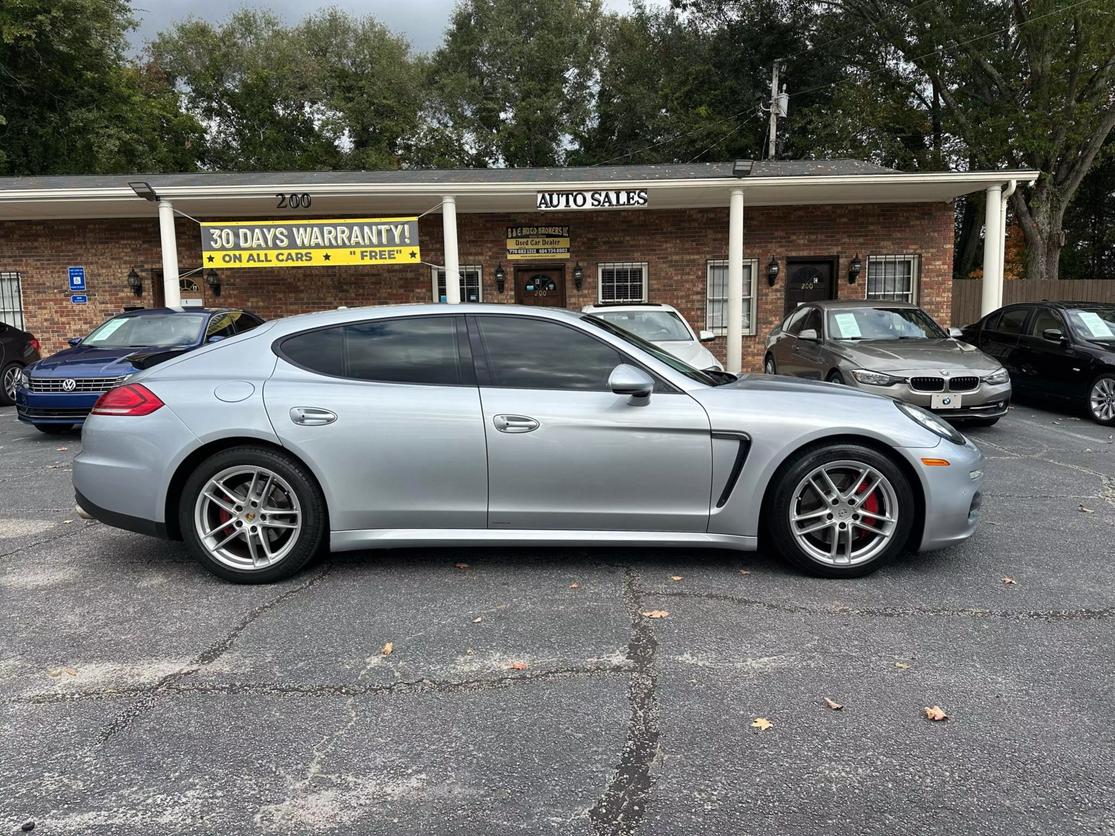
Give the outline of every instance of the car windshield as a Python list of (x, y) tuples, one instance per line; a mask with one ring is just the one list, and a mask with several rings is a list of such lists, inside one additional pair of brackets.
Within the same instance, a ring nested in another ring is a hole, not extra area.
[(647, 340), (596, 315), (583, 315), (582, 320), (618, 337), (654, 357), (689, 378), (707, 385), (714, 386), (736, 379), (733, 375), (721, 374), (713, 375), (697, 369), (693, 367)]
[(1093, 308), (1072, 308), (1065, 310), (1074, 333), (1078, 338), (1091, 341), (1115, 342), (1115, 307), (1097, 307)]
[(676, 312), (663, 310), (611, 310), (609, 311), (594, 311), (593, 315), (622, 328), (642, 338), (653, 342), (676, 341), (693, 341), (693, 335)]
[(151, 347), (156, 348), (190, 346), (199, 341), (207, 318), (205, 314), (170, 313), (136, 316), (126, 316), (116, 317), (105, 322), (82, 340), (82, 345), (103, 348), (136, 348)]
[(911, 340), (944, 339), (948, 336), (928, 315), (918, 308), (906, 308), (865, 307), (843, 310), (830, 310), (827, 315), (830, 338), (837, 340)]

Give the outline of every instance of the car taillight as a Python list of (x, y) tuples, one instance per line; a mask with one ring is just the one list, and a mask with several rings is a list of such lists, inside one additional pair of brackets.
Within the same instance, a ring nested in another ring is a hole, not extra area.
[(29, 341), (30, 347), (33, 352), (41, 352), (41, 344), (39, 340), (35, 337), (31, 337)]
[(101, 395), (92, 409), (92, 414), (99, 415), (128, 416), (142, 416), (150, 414), (162, 407), (164, 403), (152, 392), (141, 384), (128, 384), (111, 389)]

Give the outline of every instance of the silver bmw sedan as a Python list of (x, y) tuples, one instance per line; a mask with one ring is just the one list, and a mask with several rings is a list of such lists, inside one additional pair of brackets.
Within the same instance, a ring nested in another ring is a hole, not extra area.
[(272, 582), (295, 573), (320, 551), (431, 545), (634, 545), (773, 550), (804, 571), (827, 577), (864, 576), (904, 550), (930, 550), (962, 542), (978, 522), (984, 456), (943, 420), (922, 409), (846, 387), (760, 375), (740, 377), (695, 369), (654, 345), (598, 318), (564, 310), (488, 305), (427, 305), (340, 310), (280, 319), (139, 373), (101, 398), (86, 424), (73, 475), (79, 512), (120, 528), (185, 541), (204, 566), (229, 581)]

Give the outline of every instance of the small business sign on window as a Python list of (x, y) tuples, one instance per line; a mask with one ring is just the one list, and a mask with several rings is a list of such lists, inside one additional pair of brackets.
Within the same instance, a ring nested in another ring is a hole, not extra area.
[(508, 226), (506, 234), (506, 251), (508, 260), (537, 260), (568, 259), (570, 255), (570, 227), (557, 225), (541, 225), (537, 226)]

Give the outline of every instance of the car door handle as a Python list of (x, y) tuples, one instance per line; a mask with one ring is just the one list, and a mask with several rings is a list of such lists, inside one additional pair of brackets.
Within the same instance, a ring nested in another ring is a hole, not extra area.
[(526, 433), (536, 430), (540, 425), (537, 420), (525, 416), (500, 414), (493, 417), (493, 424), (498, 431), (508, 433)]
[(329, 410), (311, 407), (295, 407), (290, 409), (290, 417), (293, 423), (304, 426), (315, 426), (331, 424), (337, 420), (337, 415)]

